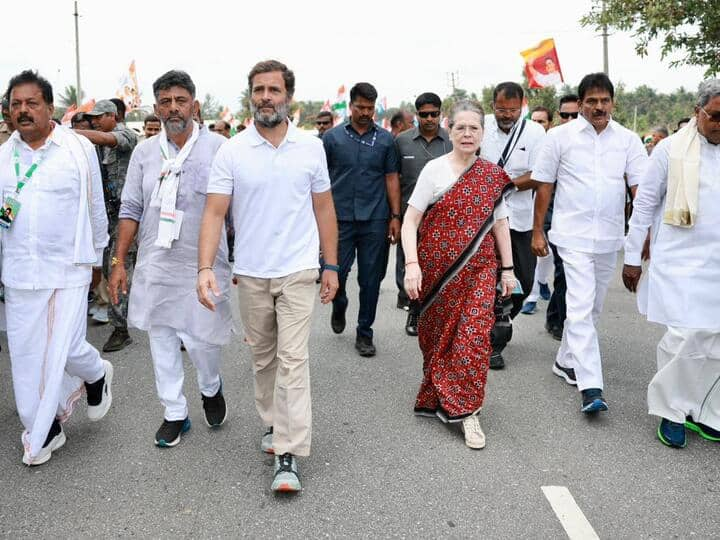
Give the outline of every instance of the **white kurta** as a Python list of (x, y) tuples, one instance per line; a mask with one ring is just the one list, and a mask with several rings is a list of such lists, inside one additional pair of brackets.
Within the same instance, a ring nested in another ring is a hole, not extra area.
[[(188, 334), (197, 340), (214, 345), (223, 345), (229, 342), (232, 330), (232, 317), (229, 296), (231, 276), (226, 237), (222, 235), (214, 266), (215, 273), (222, 295), (215, 300), (217, 310), (213, 313), (199, 303), (196, 293), (198, 247), (200, 225), (205, 205), (208, 178), (215, 153), (226, 139), (202, 127), (199, 137), (182, 167), (177, 197), (176, 208), (184, 213), (179, 238), (174, 240), (170, 249), (156, 246), (160, 208), (150, 207), (151, 196), (160, 172), (162, 161), (158, 137), (151, 138), (139, 144), (133, 152), (122, 194), (120, 219), (131, 219), (139, 222), (137, 263), (135, 267), (129, 301), (128, 320), (130, 325), (147, 331), (153, 326), (169, 327)], [(169, 151), (178, 151), (171, 142)]]

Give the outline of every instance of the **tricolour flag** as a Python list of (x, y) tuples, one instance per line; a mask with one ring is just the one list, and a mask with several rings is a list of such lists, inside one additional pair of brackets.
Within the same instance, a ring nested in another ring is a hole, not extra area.
[(222, 120), (230, 125), (230, 126), (234, 126), (235, 122), (234, 116), (233, 115), (229, 108), (230, 107), (225, 106), (219, 115), (219, 119)]
[(116, 96), (124, 101), (128, 112), (140, 108), (141, 104), (141, 101), (135, 66), (135, 61), (133, 60), (130, 65), (128, 73), (121, 78), (120, 87), (116, 92)]
[(321, 111), (325, 111), (329, 112), (331, 111), (331, 107), (330, 100), (326, 100), (321, 108)]
[(347, 115), (346, 89), (344, 85), (341, 85), (338, 90), (337, 96), (335, 102), (331, 106), (332, 111), (334, 114), (337, 122), (343, 121)]
[(542, 41), (535, 47), (519, 52), (525, 61), (525, 70), (528, 80), (528, 84), (529, 88), (542, 88), (552, 86), (558, 86), (564, 82), (554, 39), (550, 38)]

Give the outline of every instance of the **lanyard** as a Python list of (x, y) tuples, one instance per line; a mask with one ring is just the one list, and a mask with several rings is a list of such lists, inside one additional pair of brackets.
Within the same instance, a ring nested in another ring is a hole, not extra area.
[(367, 146), (372, 147), (375, 145), (377, 137), (377, 131), (376, 127), (373, 131), (372, 141), (368, 142), (355, 135), (351, 133), (349, 125), (345, 125), (345, 130), (346, 134), (350, 137), (350, 139)]
[(13, 162), (15, 174), (17, 180), (16, 191), (18, 195), (25, 185), (31, 178), (39, 166), (45, 156), (46, 148), (40, 151), (38, 159), (34, 161), (23, 175), (20, 174), (20, 156), (16, 145), (13, 151)]

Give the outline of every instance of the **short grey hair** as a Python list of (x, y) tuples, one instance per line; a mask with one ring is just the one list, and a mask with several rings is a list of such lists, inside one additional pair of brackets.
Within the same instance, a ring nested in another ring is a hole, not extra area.
[(464, 99), (456, 102), (453, 105), (450, 112), (448, 126), (451, 130), (455, 122), (455, 116), (461, 112), (473, 112), (479, 115), (481, 125), (484, 129), (484, 119), (485, 113), (481, 104), (476, 101), (468, 99)]
[(714, 78), (701, 82), (698, 91), (698, 105), (702, 107), (706, 106), (711, 99), (720, 95), (720, 79)]

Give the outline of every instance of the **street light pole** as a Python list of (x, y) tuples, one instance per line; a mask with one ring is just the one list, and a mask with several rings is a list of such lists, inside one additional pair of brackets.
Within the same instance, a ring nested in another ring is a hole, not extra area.
[(77, 4), (77, 0), (75, 0), (74, 5), (75, 35), (75, 45), (76, 67), (76, 106), (80, 107), (81, 103), (81, 97), (82, 93), (81, 89), (80, 66), (79, 32), (79, 25), (78, 21), (79, 17)]
[[(605, 74), (609, 76), (609, 71), (608, 48), (608, 26), (605, 21), (603, 24), (603, 31), (602, 35), (603, 39), (603, 70)], [(606, 0), (603, 0), (602, 5), (603, 17), (605, 16), (606, 10)]]

